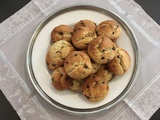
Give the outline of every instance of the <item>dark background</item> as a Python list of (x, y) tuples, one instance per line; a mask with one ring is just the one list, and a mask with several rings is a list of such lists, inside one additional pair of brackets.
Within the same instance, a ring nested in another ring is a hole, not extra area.
[[(30, 0), (0, 0), (0, 23), (2, 22), (13, 14), (27, 4)], [(135, 0), (146, 12), (149, 15), (160, 25), (160, 1), (158, 0)], [(0, 91), (0, 120), (20, 120), (19, 116), (17, 114), (5, 97), (3, 94), (1, 90)], [(150, 120), (160, 120), (160, 108), (151, 118)]]

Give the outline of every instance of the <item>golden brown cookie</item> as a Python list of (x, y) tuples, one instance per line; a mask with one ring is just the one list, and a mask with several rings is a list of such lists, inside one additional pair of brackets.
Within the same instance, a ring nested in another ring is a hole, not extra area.
[(109, 88), (108, 83), (105, 79), (98, 75), (90, 75), (90, 76), (86, 78), (81, 87), (82, 91), (82, 94), (90, 101), (95, 102), (103, 100), (107, 95), (109, 91)]
[(66, 25), (60, 25), (56, 27), (52, 30), (51, 35), (51, 37), (53, 42), (56, 42), (60, 40), (65, 40), (69, 42), (71, 41), (71, 37), (72, 37), (73, 30), (70, 26)]
[(72, 84), (72, 78), (70, 78), (67, 74), (64, 69), (64, 67), (61, 67), (57, 68), (57, 69), (53, 71), (52, 76), (52, 85), (58, 90), (62, 91), (68, 89), (69, 89)]
[[(93, 68), (91, 72), (91, 74), (93, 74), (97, 72), (100, 67), (100, 64), (98, 64), (91, 59), (92, 68)], [(81, 50), (79, 51), (87, 53), (87, 50)]]
[(107, 20), (102, 22), (97, 26), (97, 35), (100, 36), (104, 36), (108, 37), (112, 40), (114, 41), (118, 39), (120, 37), (122, 29), (121, 31), (121, 28), (117, 22), (112, 20)]
[(101, 65), (95, 62), (91, 59), (91, 63), (93, 68), (91, 74), (93, 74), (97, 72)]
[(47, 65), (50, 70), (55, 70), (58, 66), (54, 63), (52, 61), (51, 57), (49, 55), (49, 51), (46, 56), (46, 61)]
[(86, 19), (85, 20), (81, 20), (77, 23), (75, 24), (74, 29), (75, 30), (80, 27), (87, 27), (94, 31), (96, 30), (96, 25), (93, 21)]
[(97, 74), (105, 79), (105, 80), (110, 81), (113, 76), (113, 73), (109, 72), (107, 68), (107, 66), (108, 65), (104, 64), (103, 65), (102, 64), (96, 73)]
[(61, 66), (63, 66), (65, 58), (70, 52), (75, 50), (73, 46), (68, 42), (64, 40), (59, 40), (61, 41), (58, 41), (50, 46), (49, 50), (46, 57), (47, 64), (48, 66), (51, 70), (55, 70), (57, 68)]
[(76, 29), (73, 33), (72, 39), (71, 39), (74, 46), (79, 49), (87, 49), (88, 45), (93, 39), (94, 38), (97, 36), (95, 32), (87, 27), (80, 27)]
[(74, 80), (73, 79), (72, 84), (70, 87), (71, 90), (76, 91), (81, 89), (81, 85), (83, 82), (83, 80)]
[(121, 75), (128, 71), (128, 70), (130, 66), (131, 62), (129, 54), (125, 50), (121, 48), (117, 48), (117, 53), (115, 57), (114, 56), (113, 60), (110, 61), (107, 65), (107, 69), (111, 72), (116, 75)]
[(79, 51), (74, 51), (69, 54), (67, 56), (64, 62), (64, 67), (66, 71), (69, 76), (76, 80), (80, 80), (90, 75), (93, 68), (92, 69), (92, 65), (89, 57), (86, 53)]
[(93, 39), (88, 46), (88, 51), (87, 51), (89, 56), (93, 59), (92, 60), (99, 64), (104, 64), (112, 60), (116, 54), (116, 48), (114, 43), (107, 37), (103, 36), (99, 36), (99, 37)]

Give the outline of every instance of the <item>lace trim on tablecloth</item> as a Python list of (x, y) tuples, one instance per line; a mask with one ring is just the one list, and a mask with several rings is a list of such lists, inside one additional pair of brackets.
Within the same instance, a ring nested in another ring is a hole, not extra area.
[(46, 0), (48, 1), (40, 0), (31, 0), (36, 4), (34, 5), (38, 5), (37, 6), (41, 11), (41, 13), (42, 11), (45, 15), (47, 11), (52, 8), (59, 2), (62, 0)]
[(24, 104), (19, 107), (20, 108), (16, 110), (17, 113), (22, 120), (53, 120), (49, 114), (48, 114), (44, 108), (41, 108), (43, 107), (39, 104), (39, 100), (37, 99), (42, 99), (36, 96), (38, 95), (34, 95), (34, 96), (27, 100)]
[(0, 24), (0, 46), (1, 46), (11, 39), (14, 36), (24, 29), (24, 28), (37, 18), (41, 13), (41, 12), (37, 6), (31, 1), (32, 2), (30, 2), (20, 10), (4, 21)]
[(0, 52), (0, 88), (4, 94), (10, 102), (12, 106), (13, 106), (15, 110), (16, 109), (27, 101), (33, 94), (33, 93), (28, 87), (24, 81), (19, 75), (8, 61), (7, 59), (1, 51)]
[[(108, 0), (117, 10), (119, 12), (123, 15), (127, 17), (125, 18), (128, 18), (131, 24), (141, 33), (152, 43), (150, 44), (155, 44), (153, 45), (158, 46), (160, 42), (160, 34), (157, 34), (159, 33), (155, 31), (155, 28), (159, 30), (160, 30), (160, 29), (159, 25), (146, 14), (144, 10), (139, 7), (141, 6), (139, 6), (132, 0), (125, 1), (125, 5), (123, 0)], [(154, 31), (153, 29), (154, 26)], [(147, 28), (147, 32), (146, 30)], [(139, 17), (136, 17), (137, 16)]]
[[(127, 118), (130, 118), (129, 120), (132, 120), (131, 118), (134, 116), (134, 114), (139, 116), (141, 120), (142, 119), (145, 120), (151, 119), (150, 118), (155, 112), (159, 107), (160, 105), (160, 88), (159, 90), (160, 82), (160, 75), (157, 75), (159, 76), (155, 78), (153, 83), (149, 86), (148, 87), (145, 91), (142, 92), (140, 96), (136, 98), (132, 104), (131, 103), (129, 108), (128, 106), (120, 115), (116, 116), (116, 118), (114, 119), (120, 120), (122, 117), (122, 120), (128, 120)], [(134, 120), (138, 120), (136, 119), (132, 119)]]

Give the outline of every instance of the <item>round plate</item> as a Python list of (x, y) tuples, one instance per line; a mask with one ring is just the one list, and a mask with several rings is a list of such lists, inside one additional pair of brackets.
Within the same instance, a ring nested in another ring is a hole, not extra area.
[[(98, 112), (109, 108), (113, 106), (125, 97), (129, 92), (133, 86), (136, 80), (139, 70), (139, 50), (136, 39), (132, 31), (128, 25), (119, 17), (114, 13), (105, 9), (99, 7), (91, 6), (86, 6), (71, 6), (55, 12), (44, 20), (40, 24), (35, 31), (32, 36), (28, 47), (27, 56), (27, 64), (26, 62), (28, 72), (32, 83), (34, 87), (40, 95), (45, 100), (55, 107), (61, 110), (66, 111), (73, 114), (86, 114)], [(117, 21), (120, 25), (122, 29), (122, 33), (120, 37), (117, 41), (118, 46), (125, 49), (129, 54), (131, 58), (131, 66), (129, 70), (126, 74), (119, 76), (115, 76), (109, 84), (109, 93), (105, 99), (99, 102), (90, 102), (81, 94), (77, 92), (74, 92), (70, 90), (62, 91), (58, 91), (52, 86), (51, 81), (51, 74), (46, 64), (45, 57), (46, 59), (46, 54), (50, 45), (51, 37), (50, 35), (53, 28), (61, 24), (65, 24), (69, 25), (73, 27), (75, 23), (83, 19), (89, 19), (93, 21), (97, 24), (105, 20), (109, 20), (109, 19)]]

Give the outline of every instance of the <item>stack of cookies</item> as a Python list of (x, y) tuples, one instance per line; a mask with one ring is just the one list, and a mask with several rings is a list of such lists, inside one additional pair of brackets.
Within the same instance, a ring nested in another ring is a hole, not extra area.
[(59, 25), (52, 30), (51, 35), (52, 40), (51, 45), (46, 56), (46, 61), (49, 69), (53, 71), (52, 76), (52, 83), (55, 89), (62, 91), (65, 90), (81, 91), (82, 95), (83, 95), (90, 101), (95, 102), (103, 100), (107, 95), (109, 91), (109, 87), (108, 82), (112, 79), (114, 75), (121, 75), (125, 74), (128, 70), (130, 66), (131, 60), (130, 62), (130, 57), (126, 50), (117, 46), (116, 42), (120, 36), (122, 31), (120, 26), (116, 21), (110, 20), (103, 21), (97, 25), (91, 20), (85, 19), (87, 20), (81, 20), (74, 25), (74, 28), (72, 28), (68, 25)]

